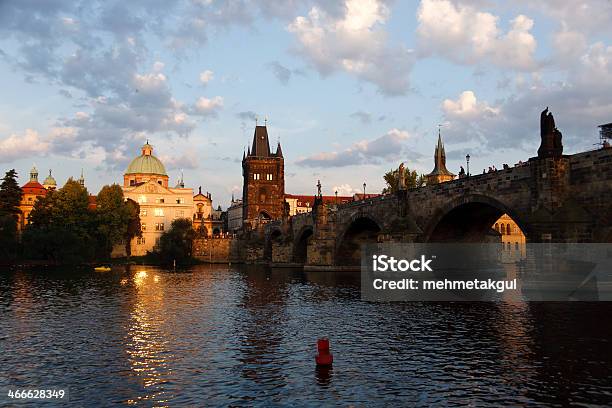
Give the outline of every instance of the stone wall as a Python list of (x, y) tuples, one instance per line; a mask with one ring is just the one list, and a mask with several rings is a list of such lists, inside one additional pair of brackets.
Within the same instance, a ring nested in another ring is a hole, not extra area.
[(239, 250), (237, 240), (233, 238), (222, 237), (216, 238), (212, 238), (197, 239), (194, 241), (193, 248), (194, 257), (204, 262), (217, 263), (237, 262), (240, 258)]

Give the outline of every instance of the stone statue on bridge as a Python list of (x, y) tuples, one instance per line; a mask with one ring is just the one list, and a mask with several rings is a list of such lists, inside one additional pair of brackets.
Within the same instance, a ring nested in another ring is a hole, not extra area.
[(406, 190), (405, 167), (403, 162), (399, 165), (398, 172), (398, 191), (401, 191)]
[(541, 114), (540, 124), (541, 132), (541, 144), (538, 150), (538, 158), (557, 157), (561, 157), (563, 151), (562, 138), (562, 134), (556, 127), (553, 115), (548, 109), (548, 106)]

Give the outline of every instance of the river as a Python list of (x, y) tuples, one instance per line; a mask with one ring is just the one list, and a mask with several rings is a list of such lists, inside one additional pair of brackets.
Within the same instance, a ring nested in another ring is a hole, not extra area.
[[(152, 406), (185, 406), (358, 405), (422, 406), (459, 405), (484, 406), (534, 405), (565, 406), (569, 405), (612, 406), (612, 303), (369, 303), (360, 300), (358, 273), (329, 273), (219, 265), (202, 265), (177, 272), (146, 266), (115, 267), (109, 272), (73, 270), (32, 270), (0, 271), (0, 389), (61, 386), (69, 387), (70, 406), (106, 406), (114, 404)], [(324, 336), (330, 339), (334, 362), (333, 369), (315, 369), (316, 338)]]

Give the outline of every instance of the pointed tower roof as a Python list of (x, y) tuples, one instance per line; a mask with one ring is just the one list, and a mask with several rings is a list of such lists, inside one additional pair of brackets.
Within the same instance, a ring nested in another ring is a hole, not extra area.
[(283, 156), (282, 150), (281, 147), (280, 141), (279, 139), (277, 146), (276, 153), (274, 154), (278, 157), (282, 158)]
[(434, 160), (435, 166), (433, 170), (428, 176), (444, 175), (451, 176), (455, 176), (454, 174), (447, 170), (446, 165), (446, 158), (444, 146), (441, 138), (440, 131), (438, 135), (438, 140), (434, 155)]
[(257, 157), (270, 157), (270, 149), (267, 128), (266, 126), (262, 126), (256, 125), (255, 129), (252, 146), (251, 150), (249, 155)]

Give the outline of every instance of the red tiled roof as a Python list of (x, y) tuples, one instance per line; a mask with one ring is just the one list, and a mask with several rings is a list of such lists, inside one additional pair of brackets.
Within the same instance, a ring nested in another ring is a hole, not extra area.
[[(315, 195), (299, 195), (285, 194), (285, 198), (297, 199), (297, 207), (314, 207)], [(353, 196), (337, 196), (339, 197), (333, 196), (322, 196), (324, 204), (342, 204), (353, 201)]]
[(91, 211), (92, 210), (96, 209), (97, 205), (97, 197), (94, 195), (89, 195), (88, 200), (88, 207)]
[(30, 181), (21, 187), (24, 194), (31, 194), (42, 195), (42, 196), (46, 195), (47, 191), (41, 184), (35, 181)]

